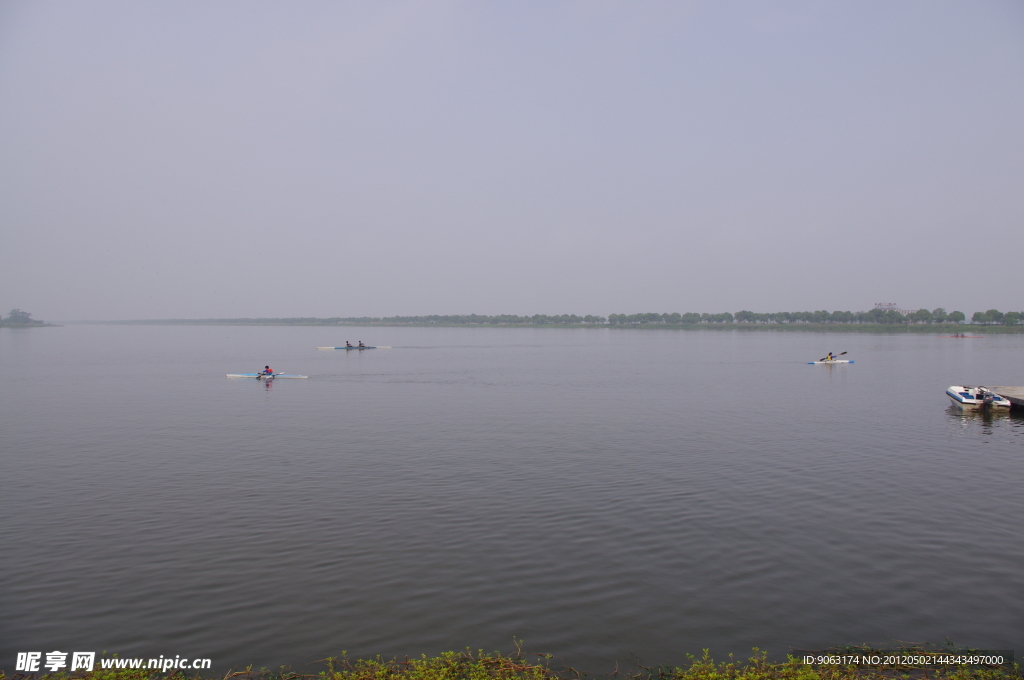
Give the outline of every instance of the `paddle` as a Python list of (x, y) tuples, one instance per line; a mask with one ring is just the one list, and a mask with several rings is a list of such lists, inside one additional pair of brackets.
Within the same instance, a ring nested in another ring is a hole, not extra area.
[[(845, 351), (835, 356), (842, 356), (848, 353), (848, 352)], [(827, 357), (825, 357), (819, 360), (820, 361), (825, 361), (829, 358)]]

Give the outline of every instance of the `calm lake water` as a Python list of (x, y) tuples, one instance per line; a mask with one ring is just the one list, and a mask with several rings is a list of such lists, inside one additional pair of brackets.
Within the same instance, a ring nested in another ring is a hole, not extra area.
[[(965, 415), (952, 410), (943, 392), (950, 383), (1024, 385), (1024, 334), (962, 340), (925, 335), (651, 330), (69, 326), (39, 329), (0, 329), (3, 520), (0, 524), (0, 667), (12, 672), (17, 651), (65, 650), (213, 658), (215, 673), (239, 666), (305, 665), (330, 655), (417, 655), (467, 647), (513, 651), (513, 638), (590, 671), (609, 672), (617, 659), (639, 659), (645, 664), (682, 663), (686, 652), (746, 655), (755, 645), (778, 657), (792, 648), (900, 640), (1019, 650), (1024, 629), (1024, 417)], [(225, 373), (254, 371), (268, 363), (279, 372), (308, 374), (309, 380), (228, 380)], [(394, 346), (365, 352), (315, 351), (347, 340)], [(829, 351), (848, 351), (854, 365), (809, 366)]]

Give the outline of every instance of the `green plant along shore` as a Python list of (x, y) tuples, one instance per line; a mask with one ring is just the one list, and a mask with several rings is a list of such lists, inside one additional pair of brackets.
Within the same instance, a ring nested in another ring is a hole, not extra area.
[[(520, 652), (513, 655), (466, 651), (460, 653), (448, 652), (438, 656), (399, 660), (378, 658), (351, 660), (346, 657), (325, 660), (326, 667), (317, 674), (300, 674), (283, 668), (275, 671), (247, 669), (223, 675), (225, 680), (581, 680), (586, 674), (557, 663), (550, 654), (527, 655)], [(604, 677), (622, 680), (890, 680), (896, 678), (919, 678), (961, 680), (1008, 680), (1021, 678), (1021, 670), (1018, 664), (991, 668), (961, 666), (930, 668), (894, 666), (882, 668), (852, 665), (808, 665), (795, 657), (781, 663), (769, 663), (765, 653), (755, 650), (755, 655), (744, 661), (730, 660), (716, 663), (706, 652), (700, 657), (688, 656), (685, 666), (649, 668), (637, 665), (627, 671), (619, 668)], [(180, 672), (163, 675), (155, 670), (99, 670), (75, 676), (65, 673), (42, 674), (30, 676), (18, 674), (17, 678), (31, 677), (37, 680), (69, 680), (74, 677), (84, 677), (90, 680), (185, 680), (190, 677)], [(1, 671), (0, 680), (7, 680)]]

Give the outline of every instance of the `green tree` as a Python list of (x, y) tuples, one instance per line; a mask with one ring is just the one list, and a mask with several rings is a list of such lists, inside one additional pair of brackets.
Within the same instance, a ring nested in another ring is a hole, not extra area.
[(906, 322), (906, 317), (896, 310), (890, 309), (883, 314), (883, 323), (890, 324), (901, 324)]
[(850, 323), (853, 319), (853, 314), (848, 311), (841, 311), (837, 310), (832, 312), (831, 317), (832, 321), (836, 323)]
[(17, 324), (25, 324), (42, 323), (42, 322), (33, 320), (31, 317), (31, 313), (26, 312), (19, 309), (12, 309), (8, 317), (5, 321), (6, 323)]
[(778, 312), (773, 315), (776, 322), (781, 323), (792, 323), (794, 320), (792, 313), (788, 312)]
[(950, 322), (959, 324), (964, 322), (966, 318), (965, 314), (963, 312), (954, 310), (954, 311), (949, 313), (948, 318)]
[(933, 320), (932, 314), (929, 310), (922, 308), (908, 316), (913, 323), (929, 323)]
[(863, 321), (866, 323), (884, 323), (885, 311), (878, 308), (874, 308), (863, 313)]
[(746, 310), (741, 310), (735, 314), (735, 319), (737, 323), (750, 323), (754, 321), (755, 315), (752, 311)]

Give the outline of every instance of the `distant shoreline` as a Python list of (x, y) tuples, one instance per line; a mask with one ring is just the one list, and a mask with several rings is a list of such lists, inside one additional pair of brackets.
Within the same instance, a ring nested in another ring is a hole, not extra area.
[(752, 332), (842, 332), (865, 333), (907, 333), (948, 335), (963, 334), (1024, 334), (1024, 325), (1013, 326), (969, 324), (880, 324), (858, 323), (787, 323), (783, 324), (745, 323), (699, 323), (681, 324), (659, 323), (640, 324), (564, 323), (438, 323), (371, 321), (359, 322), (318, 319), (172, 319), (161, 320), (148, 320), (86, 321), (66, 322), (70, 325), (152, 325), (203, 326), (288, 326), (344, 328), (398, 327), (421, 328), (535, 328), (558, 329), (607, 329), (619, 331), (681, 330), (686, 331), (702, 330), (715, 331), (734, 330)]

